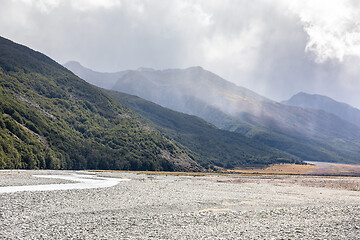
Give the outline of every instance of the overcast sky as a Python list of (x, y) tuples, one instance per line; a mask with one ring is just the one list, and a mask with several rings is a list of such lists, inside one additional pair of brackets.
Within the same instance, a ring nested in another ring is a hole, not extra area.
[(360, 1), (354, 0), (208, 0), (201, 1), (169, 0), (0, 0), (0, 35), (44, 53), (60, 63), (75, 60), (94, 70), (111, 72), (142, 67), (149, 67), (157, 69), (176, 68), (186, 68), (192, 66), (200, 66), (215, 73), (228, 80), (275, 100), (286, 100), (292, 95), (301, 91), (326, 95), (360, 108)]

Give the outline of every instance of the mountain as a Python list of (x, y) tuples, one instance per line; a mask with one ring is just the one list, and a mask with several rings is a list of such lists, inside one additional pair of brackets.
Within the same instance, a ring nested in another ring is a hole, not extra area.
[[(247, 89), (233, 84), (210, 72), (199, 67), (192, 67), (187, 69), (171, 69), (159, 71), (151, 69), (129, 70), (110, 74), (114, 77), (110, 89), (138, 96), (167, 108), (200, 117), (222, 129), (237, 132), (270, 146), (289, 153), (307, 161), (345, 162), (350, 163), (359, 163), (360, 145), (360, 128), (332, 114), (317, 110), (290, 106), (276, 102), (261, 96)], [(87, 80), (87, 79), (74, 69), (68, 68), (72, 71)]]
[(168, 109), (156, 104), (132, 95), (114, 91), (106, 91), (112, 96), (147, 120), (165, 136), (178, 142), (189, 149), (194, 152), (199, 153), (199, 158), (201, 165), (209, 164), (228, 168), (241, 165), (292, 162), (301, 163), (300, 159), (243, 136), (243, 135), (219, 129), (200, 118)]
[[(193, 67), (184, 70), (178, 69), (159, 71), (127, 71), (118, 80), (111, 90), (115, 90), (133, 94), (172, 109), (190, 114), (195, 114), (209, 107), (241, 120), (247, 124), (281, 133), (309, 136), (325, 139), (336, 137), (345, 138), (356, 138), (360, 137), (360, 130), (348, 125), (343, 125), (341, 120), (335, 118), (331, 115), (317, 111), (286, 106), (261, 96), (245, 88), (237, 86), (200, 67)], [(342, 131), (333, 131), (334, 125), (342, 126)]]
[(114, 73), (99, 73), (83, 67), (81, 64), (75, 61), (70, 61), (63, 65), (68, 69), (72, 69), (71, 72), (76, 72), (78, 76), (83, 76), (80, 78), (86, 79), (87, 82), (92, 84), (96, 86), (101, 86), (102, 88), (111, 89), (112, 87), (121, 76), (126, 73), (126, 71), (118, 73), (112, 74)]
[(338, 102), (326, 96), (314, 94), (310, 94), (301, 92), (291, 97), (289, 100), (281, 102), (287, 105), (320, 110), (336, 115), (338, 117), (356, 125), (360, 128), (360, 110), (349, 105), (345, 103)]
[(40, 53), (6, 39), (0, 38), (0, 163), (0, 168), (40, 168), (63, 169), (121, 169), (144, 170), (192, 170), (197, 171), (203, 169), (200, 165), (193, 160), (192, 154), (187, 149), (163, 136), (155, 129), (145, 123), (139, 116), (99, 89), (78, 78), (65, 68), (46, 56)]
[(193, 117), (171, 113), (166, 117), (163, 110), (154, 107), (148, 108), (158, 111), (158, 115), (153, 113), (152, 117), (179, 126), (174, 128), (149, 119), (136, 113), (120, 102), (130, 102), (115, 95), (116, 99), (103, 90), (84, 81), (65, 68), (46, 56), (9, 40), (0, 37), (0, 168), (94, 169), (160, 170), (173, 171), (200, 171), (213, 166), (234, 167), (246, 164), (266, 164), (282, 162), (301, 162), (298, 158), (267, 146), (243, 136), (220, 130), (202, 120)]

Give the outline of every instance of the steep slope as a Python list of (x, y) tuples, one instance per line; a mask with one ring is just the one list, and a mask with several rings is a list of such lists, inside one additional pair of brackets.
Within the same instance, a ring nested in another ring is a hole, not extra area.
[(197, 117), (170, 110), (153, 103), (132, 95), (127, 94), (114, 91), (108, 91), (109, 94), (148, 120), (166, 136), (178, 142), (187, 147), (191, 150), (200, 154), (200, 162), (204, 165), (209, 164), (224, 167), (230, 167), (242, 165), (257, 164), (279, 163), (286, 162), (301, 162), (298, 158), (282, 152), (250, 139), (240, 134), (234, 133), (227, 131), (221, 130), (201, 119)]
[[(297, 158), (266, 146), (243, 136), (219, 130), (200, 119), (194, 120), (194, 117), (168, 118), (169, 121), (182, 126), (178, 128), (158, 125), (138, 115), (102, 90), (87, 83), (54, 61), (42, 54), (0, 37), (0, 168), (41, 168), (64, 169), (113, 169), (199, 171), (214, 165), (229, 167), (245, 164), (266, 164), (280, 162), (300, 162)], [(152, 115), (158, 119), (165, 117), (159, 113), (157, 117)]]
[(360, 110), (349, 105), (345, 103), (338, 102), (326, 96), (314, 94), (310, 94), (301, 92), (291, 97), (289, 100), (282, 102), (283, 104), (305, 108), (309, 108), (318, 110), (322, 110), (329, 113), (336, 115), (340, 118), (352, 123), (360, 127)]
[(0, 37), (0, 168), (41, 168), (64, 169), (122, 169), (145, 170), (201, 170), (202, 168), (193, 160), (190, 152), (176, 143), (165, 138), (156, 130), (142, 121), (136, 114), (110, 97), (99, 89), (78, 78), (65, 68), (44, 55)]
[[(173, 69), (160, 71), (143, 69), (135, 71), (131, 70), (115, 73), (114, 76), (120, 77), (111, 89), (139, 96), (143, 98), (174, 110), (198, 116), (212, 123), (218, 127), (226, 130), (238, 132), (301, 158), (308, 161), (323, 161), (359, 163), (360, 145), (360, 128), (331, 114), (321, 111), (284, 105), (263, 97), (247, 89), (235, 85), (200, 67), (193, 67), (186, 69)], [(75, 74), (81, 74), (74, 70)]]

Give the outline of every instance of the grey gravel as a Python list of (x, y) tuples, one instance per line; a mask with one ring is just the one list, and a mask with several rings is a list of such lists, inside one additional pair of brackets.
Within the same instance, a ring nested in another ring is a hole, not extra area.
[[(153, 175), (114, 172), (116, 173), (95, 173), (100, 176), (132, 179), (112, 187), (95, 189), (7, 193), (0, 194), (0, 239), (360, 239), (360, 192), (319, 187), (303, 186), (294, 183), (294, 177), (289, 176), (281, 177), (281, 181), (275, 181), (277, 177), (245, 176), (238, 175), (226, 176), (217, 175), (204, 177)], [(41, 174), (72, 174), (72, 171), (0, 171), (0, 186), (64, 183), (64, 180), (48, 179), (39, 179), (31, 176)], [(358, 185), (359, 179), (354, 178), (354, 183)], [(306, 177), (296, 176), (299, 180)], [(227, 181), (229, 178), (237, 181)]]

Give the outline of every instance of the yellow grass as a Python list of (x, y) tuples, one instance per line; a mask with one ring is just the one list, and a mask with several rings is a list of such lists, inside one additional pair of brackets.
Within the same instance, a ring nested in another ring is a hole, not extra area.
[(310, 172), (310, 171), (320, 167), (313, 165), (308, 165), (288, 164), (275, 164), (265, 168), (261, 168), (243, 169), (228, 170), (228, 172), (233, 173), (258, 174), (306, 174)]
[(183, 176), (203, 176), (215, 174), (219, 174), (219, 173), (201, 172), (175, 172), (157, 171), (136, 171), (118, 170), (89, 170), (87, 171), (94, 172), (115, 172), (134, 173), (138, 174), (157, 175), (164, 175)]
[(267, 167), (261, 168), (253, 168), (241, 169), (239, 168), (231, 170), (221, 169), (219, 168), (217, 172), (176, 172), (154, 171), (135, 171), (113, 170), (91, 170), (89, 171), (106, 172), (126, 172), (139, 174), (156, 175), (163, 175), (186, 176), (200, 176), (224, 174), (261, 174), (265, 174), (273, 175), (271, 174), (284, 175), (317, 175), (324, 176), (328, 175), (333, 176), (360, 176), (360, 166), (353, 165), (337, 164), (326, 163), (322, 163), (318, 165), (281, 164), (275, 164)]

